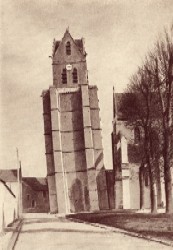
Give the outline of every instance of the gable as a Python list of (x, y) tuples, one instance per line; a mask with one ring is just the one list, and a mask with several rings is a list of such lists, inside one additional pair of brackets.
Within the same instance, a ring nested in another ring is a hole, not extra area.
[[(83, 41), (82, 39), (77, 39), (75, 40), (73, 39), (68, 31), (67, 30), (62, 39), (62, 41), (54, 41), (54, 42), (53, 61), (59, 62), (60, 63), (77, 61), (84, 60), (85, 58), (85, 54), (86, 54), (84, 50)], [(66, 47), (68, 41), (70, 43), (71, 53), (70, 55), (67, 55), (66, 51)]]

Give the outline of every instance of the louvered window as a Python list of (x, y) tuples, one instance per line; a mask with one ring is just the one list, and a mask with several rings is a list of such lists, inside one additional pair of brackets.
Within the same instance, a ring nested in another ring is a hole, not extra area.
[(62, 74), (62, 84), (67, 84), (67, 74), (66, 69), (63, 69)]
[(67, 42), (66, 45), (66, 53), (67, 55), (71, 55), (71, 46), (70, 42)]
[(73, 83), (78, 83), (78, 77), (77, 70), (78, 69), (74, 68), (73, 73)]

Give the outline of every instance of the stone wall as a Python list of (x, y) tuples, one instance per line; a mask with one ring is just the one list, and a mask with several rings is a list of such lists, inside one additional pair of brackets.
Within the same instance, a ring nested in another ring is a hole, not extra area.
[[(45, 136), (46, 152), (48, 175), (48, 180), (50, 203), (50, 207), (55, 210), (58, 203), (57, 212), (74, 212), (88, 210), (108, 209), (108, 200), (106, 178), (103, 160), (103, 152), (101, 136), (97, 91), (96, 87), (89, 88), (85, 85), (80, 88), (57, 89), (54, 87), (50, 87), (50, 97), (45, 94), (43, 98), (43, 106), (47, 105), (44, 110)], [(49, 108), (51, 109), (51, 113), (46, 110)], [(56, 198), (54, 197), (56, 192)]]
[(51, 111), (50, 96), (50, 92), (48, 89), (47, 91), (43, 91), (42, 95), (43, 101), (43, 111), (44, 127), (45, 145), (45, 149), (47, 168), (47, 176), (49, 192), (50, 210), (51, 213), (54, 213), (58, 211), (57, 197), (56, 192), (55, 172), (54, 158), (53, 151), (52, 133), (52, 129), (54, 129), (54, 124), (56, 124), (56, 118), (53, 120), (52, 118), (57, 117), (50, 114), (53, 113), (54, 113), (54, 109), (52, 110)]
[[(67, 78), (68, 86), (72, 87), (76, 85), (78, 85), (72, 83), (72, 73), (74, 68), (76, 68), (78, 72), (78, 84), (82, 84), (86, 82), (87, 76), (86, 60), (84, 51), (80, 48), (78, 46), (72, 38), (70, 34), (67, 31), (66, 34), (63, 38), (59, 45), (59, 46), (54, 55), (53, 60), (53, 82), (54, 86), (61, 88), (65, 86), (62, 84), (61, 79), (62, 70), (65, 68), (67, 64), (71, 64), (72, 68), (71, 70), (67, 71)], [(71, 55), (66, 55), (66, 42), (70, 41), (71, 47)]]
[[(56, 211), (56, 207), (59, 212), (75, 212), (87, 210), (91, 211), (101, 209), (108, 209), (108, 203), (107, 186), (103, 158), (103, 152), (97, 92), (97, 86), (88, 86), (88, 75), (86, 61), (86, 53), (84, 47), (83, 39), (74, 40), (67, 29), (61, 41), (54, 41), (52, 61), (53, 69), (53, 86), (50, 86), (49, 90), (43, 92), (43, 105), (44, 113), (45, 135), (46, 152), (48, 176), (49, 194), (51, 211)], [(73, 82), (73, 69), (77, 69), (77, 82)], [(66, 46), (70, 42), (70, 53), (67, 53)], [(64, 68), (66, 74), (62, 74)]]
[(99, 106), (99, 102), (97, 94), (97, 90), (98, 90), (96, 86), (90, 86), (89, 89), (89, 98), (90, 114), (91, 124), (92, 136), (94, 152), (94, 163), (96, 171), (96, 179), (97, 187), (99, 208), (100, 210), (105, 209), (109, 209), (108, 194), (106, 176), (104, 162), (102, 139), (100, 123), (100, 119), (99, 112), (100, 111)]
[(22, 183), (22, 204), (23, 212), (26, 213), (47, 213), (50, 211), (49, 200), (49, 196), (48, 191), (38, 190), (33, 190), (30, 186), (23, 182)]

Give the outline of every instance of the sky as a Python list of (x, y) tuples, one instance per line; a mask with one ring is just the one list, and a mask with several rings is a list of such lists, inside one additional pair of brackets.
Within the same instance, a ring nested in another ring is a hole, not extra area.
[(87, 64), (89, 73), (89, 84), (98, 86), (98, 91), (102, 132), (105, 163), (105, 168), (112, 169), (112, 159), (111, 138), (113, 114), (113, 105), (112, 101), (113, 89), (114, 85), (117, 92), (123, 92), (129, 82), (130, 78), (141, 64), (147, 52), (152, 48), (154, 43), (159, 37), (165, 27), (169, 27), (173, 21), (173, 0), (110, 0), (104, 1), (92, 0), (6, 0), (1, 2), (1, 68), (0, 81), (1, 85), (0, 114), (0, 130), (1, 134), (0, 147), (0, 168), (17, 168), (17, 163), (16, 148), (18, 148), (19, 154), (19, 159), (21, 160), (23, 176), (46, 176), (46, 160), (45, 155), (42, 101), (41, 96), (42, 90), (47, 89), (52, 83), (52, 69), (50, 56), (52, 52), (53, 39), (61, 40), (68, 26), (71, 34), (74, 39), (85, 38), (85, 47), (87, 54)]

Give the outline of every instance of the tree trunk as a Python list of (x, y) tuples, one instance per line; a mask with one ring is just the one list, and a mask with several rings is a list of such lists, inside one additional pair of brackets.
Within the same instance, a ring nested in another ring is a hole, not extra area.
[(173, 209), (172, 194), (172, 182), (170, 177), (171, 173), (170, 169), (168, 169), (165, 174), (165, 189), (166, 205), (166, 213), (173, 213)]
[(166, 213), (173, 213), (173, 205), (172, 188), (172, 179), (170, 162), (172, 146), (171, 148), (171, 137), (170, 128), (169, 119), (168, 119), (166, 124), (163, 125), (165, 125), (164, 130), (165, 128), (164, 139), (163, 157), (164, 161), (164, 171), (165, 189), (166, 207)]
[(151, 213), (157, 213), (157, 196), (156, 187), (156, 183), (152, 181), (150, 177), (151, 184), (150, 185), (150, 190), (151, 204)]
[[(165, 152), (164, 157), (164, 174), (165, 186), (165, 190), (166, 206), (166, 213), (173, 213), (173, 207), (172, 190), (172, 184), (171, 169), (169, 165), (168, 154), (168, 152)], [(165, 151), (167, 151), (166, 148)]]
[(151, 206), (151, 213), (157, 213), (157, 195), (156, 186), (155, 179), (155, 175), (153, 167), (153, 165), (149, 160), (148, 164), (149, 170), (150, 186), (150, 190)]
[(141, 166), (139, 170), (139, 175), (140, 189), (140, 209), (144, 209), (144, 181), (143, 170), (143, 166)]
[(156, 159), (156, 170), (157, 168), (156, 177), (156, 182), (157, 186), (156, 184), (157, 190), (157, 207), (160, 208), (162, 207), (162, 198), (161, 183), (161, 176), (159, 164), (158, 159)]
[(155, 175), (155, 170), (152, 156), (152, 152), (153, 150), (151, 144), (152, 146), (150, 139), (151, 134), (149, 129), (147, 125), (146, 127), (145, 130), (145, 151), (146, 161), (148, 168), (149, 172), (150, 186), (150, 193), (151, 209), (151, 213), (157, 213), (157, 194), (156, 190)]

